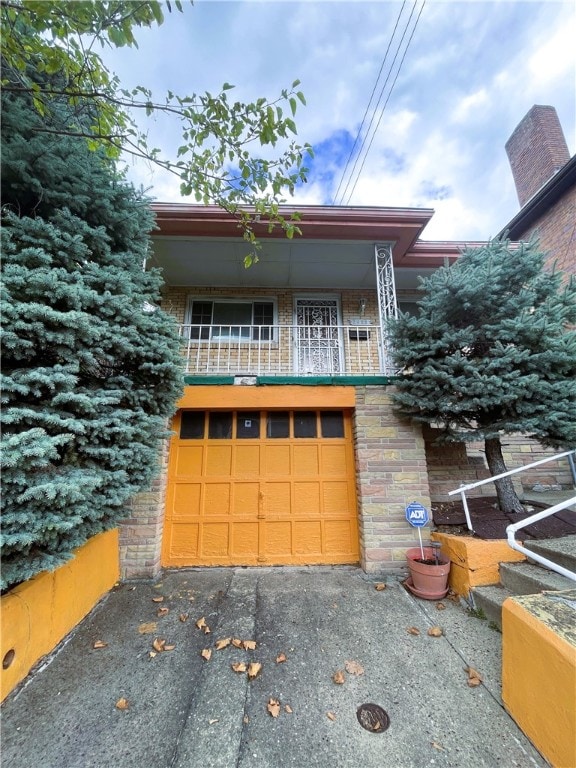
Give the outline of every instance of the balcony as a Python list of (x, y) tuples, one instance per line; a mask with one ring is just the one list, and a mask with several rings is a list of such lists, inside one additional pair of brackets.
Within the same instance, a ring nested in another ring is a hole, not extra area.
[(185, 373), (194, 376), (299, 376), (390, 376), (394, 373), (386, 351), (384, 336), (379, 326), (371, 325), (201, 325), (185, 324), (179, 327)]

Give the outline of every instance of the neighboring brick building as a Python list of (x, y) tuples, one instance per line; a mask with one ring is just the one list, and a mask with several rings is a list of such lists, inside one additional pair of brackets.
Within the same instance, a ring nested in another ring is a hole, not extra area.
[(506, 144), (506, 148), (514, 178), (521, 209), (502, 230), (501, 235), (507, 232), (511, 240), (528, 240), (534, 233), (538, 236), (542, 249), (548, 253), (547, 263), (568, 274), (576, 274), (576, 155), (570, 158), (568, 147), (555, 109), (550, 106), (534, 105), (519, 124)]

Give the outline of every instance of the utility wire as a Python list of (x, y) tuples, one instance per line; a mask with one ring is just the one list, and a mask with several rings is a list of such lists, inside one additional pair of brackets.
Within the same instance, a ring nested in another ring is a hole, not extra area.
[(380, 93), (377, 105), (369, 125), (367, 133), (363, 141), (352, 170), (350, 178), (342, 195), (341, 200), (341, 204), (348, 205), (359, 180), (374, 139), (401, 70), (417, 26), (427, 0), (424, 0), (421, 6), (400, 61), (397, 71), (383, 106), (381, 110), (375, 127), (372, 134), (362, 161), (354, 182), (345, 201), (344, 198), (352, 180), (357, 165), (363, 152), (375, 119), (376, 117), (379, 105), (404, 39), (417, 4), (417, 0), (415, 0), (414, 4), (393, 61), (390, 68), (384, 85)]
[(354, 151), (361, 136), (363, 127), (381, 76), (387, 58), (401, 18), (406, 1), (404, 0), (396, 20), (393, 32), (391, 36), (378, 74), (376, 79), (358, 131), (344, 167), (337, 190), (333, 197), (333, 204), (335, 204), (346, 175), (348, 168), (354, 154)]

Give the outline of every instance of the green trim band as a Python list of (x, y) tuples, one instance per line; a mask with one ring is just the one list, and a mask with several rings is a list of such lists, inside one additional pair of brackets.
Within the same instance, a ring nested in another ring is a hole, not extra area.
[[(394, 384), (400, 377), (388, 376), (254, 376), (249, 378), (255, 378), (257, 386), (282, 385), (322, 386), (329, 385), (354, 386), (386, 386)], [(184, 383), (188, 386), (211, 385), (234, 385), (235, 376), (202, 376), (184, 375)]]

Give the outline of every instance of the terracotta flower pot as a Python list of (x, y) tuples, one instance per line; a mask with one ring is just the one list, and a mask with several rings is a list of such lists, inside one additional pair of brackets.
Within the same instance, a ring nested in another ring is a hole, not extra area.
[(407, 562), (410, 572), (410, 577), (405, 584), (416, 596), (432, 600), (444, 597), (448, 591), (448, 580), (451, 562), (440, 552), (438, 556), (438, 564), (434, 564), (434, 549), (430, 547), (424, 547), (424, 560), (432, 562), (418, 562), (422, 557), (422, 550), (418, 547), (407, 550), (406, 554)]

